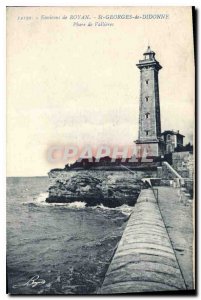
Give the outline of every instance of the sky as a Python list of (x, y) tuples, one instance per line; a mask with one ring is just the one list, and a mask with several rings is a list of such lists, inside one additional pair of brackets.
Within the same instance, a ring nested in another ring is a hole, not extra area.
[[(163, 67), (159, 74), (159, 86), (161, 113), (161, 123), (162, 131), (169, 129), (179, 130), (185, 137), (184, 143), (193, 142), (194, 118), (194, 57), (191, 8), (186, 7), (61, 7), (9, 7), (7, 11), (7, 176), (39, 176), (46, 175), (51, 168), (64, 167), (64, 162), (54, 163), (47, 162), (47, 150), (54, 145), (75, 145), (81, 148), (88, 143), (94, 147), (101, 144), (114, 145), (132, 145), (138, 134), (138, 124), (140, 85), (140, 72), (136, 65), (149, 45), (156, 53), (156, 58)], [(98, 16), (115, 15), (152, 16), (157, 14), (167, 15), (166, 19), (108, 19), (98, 20)], [(70, 20), (70, 15), (77, 16), (89, 15), (92, 20)], [(94, 26), (97, 21), (113, 23), (113, 26)], [(74, 22), (86, 23), (92, 22), (93, 26), (73, 26)], [(65, 15), (68, 19), (60, 19)]]

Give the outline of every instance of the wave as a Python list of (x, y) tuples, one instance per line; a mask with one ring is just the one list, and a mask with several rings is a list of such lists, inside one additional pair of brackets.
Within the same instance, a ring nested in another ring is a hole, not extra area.
[(47, 196), (48, 198), (48, 194), (47, 192), (45, 193), (41, 193), (36, 197), (34, 197), (31, 201), (27, 202), (23, 202), (24, 205), (27, 205), (35, 207), (39, 206), (54, 207), (63, 207), (76, 209), (80, 209), (85, 208), (86, 204), (85, 202), (77, 201), (70, 203), (50, 203), (46, 202)]
[(69, 203), (47, 203), (46, 200), (47, 196), (48, 198), (48, 194), (46, 191), (45, 193), (41, 193), (36, 197), (34, 197), (31, 201), (27, 202), (23, 202), (23, 205), (27, 205), (33, 207), (41, 206), (44, 207), (62, 207), (72, 209), (84, 209), (86, 208), (96, 210), (94, 209), (104, 211), (105, 210), (114, 211), (119, 211), (124, 214), (126, 215), (130, 215), (134, 207), (124, 204), (118, 207), (112, 208), (105, 206), (102, 204), (90, 207), (86, 207), (86, 203), (81, 201), (76, 201)]
[(99, 204), (101, 205), (98, 205), (90, 208), (94, 209), (98, 209), (97, 208), (101, 210), (117, 211), (119, 211), (124, 214), (126, 215), (130, 215), (133, 209), (133, 207), (131, 206), (129, 206), (125, 204), (122, 205), (114, 208), (111, 208), (103, 205), (103, 204)]

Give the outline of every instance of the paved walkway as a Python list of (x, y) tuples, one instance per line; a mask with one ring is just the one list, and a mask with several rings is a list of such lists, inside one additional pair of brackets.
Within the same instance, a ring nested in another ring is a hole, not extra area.
[(193, 289), (193, 252), (192, 246), (193, 244), (193, 217), (192, 202), (184, 199), (180, 201), (179, 190), (171, 187), (157, 187), (159, 195), (159, 205), (165, 225), (166, 225), (174, 250), (182, 272), (188, 289)]
[(129, 293), (162, 291), (185, 290), (186, 286), (173, 249), (157, 203), (152, 190), (151, 189), (141, 190), (139, 198), (130, 217), (127, 225), (105, 277), (103, 284), (100, 290), (100, 294)]

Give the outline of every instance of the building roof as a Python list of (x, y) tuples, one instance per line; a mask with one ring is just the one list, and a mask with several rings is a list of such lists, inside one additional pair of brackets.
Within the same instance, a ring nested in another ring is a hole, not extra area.
[(178, 135), (184, 137), (186, 137), (180, 133), (179, 134), (179, 130), (176, 131), (172, 130), (165, 130), (165, 131), (160, 134), (163, 135), (169, 134), (174, 135)]
[(152, 53), (153, 54), (155, 54), (155, 52), (151, 50), (150, 46), (149, 45), (145, 53), (144, 54), (144, 55)]

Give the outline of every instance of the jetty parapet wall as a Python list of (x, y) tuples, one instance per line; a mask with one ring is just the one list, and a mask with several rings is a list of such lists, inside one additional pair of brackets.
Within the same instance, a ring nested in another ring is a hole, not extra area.
[(99, 293), (102, 294), (135, 293), (163, 291), (186, 290), (186, 285), (179, 265), (157, 203), (153, 190), (151, 188), (142, 190), (137, 200), (137, 202), (130, 217), (125, 230), (107, 272), (103, 283)]

